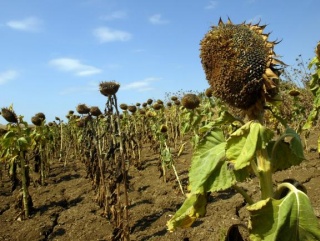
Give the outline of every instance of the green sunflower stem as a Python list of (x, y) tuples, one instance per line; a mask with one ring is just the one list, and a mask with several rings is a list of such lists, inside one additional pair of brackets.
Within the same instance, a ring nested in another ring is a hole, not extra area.
[(271, 163), (266, 150), (262, 149), (263, 150), (257, 150), (256, 154), (257, 158), (258, 173), (259, 177), (261, 192), (261, 199), (266, 199), (270, 197), (273, 197), (273, 189), (272, 172), (272, 168)]
[(235, 185), (232, 186), (237, 192), (241, 194), (249, 205), (255, 204), (254, 203), (254, 202), (250, 196), (249, 196), (247, 192), (240, 187), (235, 184)]
[(27, 170), (27, 165), (26, 165), (23, 153), (21, 151), (20, 155), (21, 169), (22, 179), (21, 177), (22, 182), (23, 202), (24, 213), (26, 218), (30, 217), (29, 216), (30, 211), (29, 204), (29, 193), (27, 183), (28, 176), (27, 178), (28, 173)]

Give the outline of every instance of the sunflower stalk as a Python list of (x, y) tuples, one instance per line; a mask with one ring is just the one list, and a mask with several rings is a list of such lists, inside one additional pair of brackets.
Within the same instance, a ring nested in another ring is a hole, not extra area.
[(129, 217), (128, 213), (129, 201), (128, 196), (127, 183), (128, 179), (127, 174), (125, 159), (123, 142), (122, 137), (122, 132), (120, 126), (120, 116), (119, 111), (117, 105), (117, 98), (115, 94), (113, 95), (114, 99), (114, 105), (116, 113), (116, 120), (118, 128), (118, 131), (120, 146), (121, 166), (121, 170), (123, 174), (124, 192), (124, 199), (125, 201), (123, 209), (124, 213), (124, 223), (123, 225), (124, 229), (124, 240), (129, 241), (130, 241), (130, 230), (128, 217)]
[(261, 199), (265, 199), (273, 197), (273, 190), (272, 171), (272, 166), (266, 150), (265, 149), (263, 150), (258, 150), (256, 151), (259, 180), (260, 182), (261, 195)]

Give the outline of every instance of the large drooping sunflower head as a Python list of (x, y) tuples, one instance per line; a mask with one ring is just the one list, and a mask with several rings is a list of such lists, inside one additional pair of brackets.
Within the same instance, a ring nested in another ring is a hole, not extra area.
[(220, 19), (218, 25), (211, 28), (201, 41), (200, 56), (203, 68), (207, 79), (213, 91), (214, 95), (230, 105), (244, 110), (253, 106), (260, 100), (264, 101), (274, 99), (278, 92), (279, 71), (276, 67), (284, 63), (274, 58), (276, 57), (273, 49), (277, 42), (268, 41), (268, 34), (263, 33), (265, 25), (245, 23), (239, 24), (234, 24), (229, 20), (225, 23)]

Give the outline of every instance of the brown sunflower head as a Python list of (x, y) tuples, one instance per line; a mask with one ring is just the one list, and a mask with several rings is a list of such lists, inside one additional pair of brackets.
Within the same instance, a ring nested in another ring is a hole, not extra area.
[(162, 109), (163, 105), (157, 102), (153, 104), (153, 108), (154, 110), (158, 110)]
[(120, 84), (114, 81), (104, 81), (99, 84), (99, 89), (100, 93), (104, 95), (105, 96), (110, 96), (116, 94), (120, 86)]
[(96, 106), (92, 106), (90, 109), (90, 111), (91, 115), (97, 117), (101, 115), (102, 115), (102, 113), (100, 109), (98, 109), (100, 108)]
[(178, 106), (181, 104), (180, 99), (179, 101), (178, 99), (174, 101), (174, 103), (177, 107)]
[(90, 112), (90, 108), (85, 104), (79, 104), (76, 109), (79, 114), (88, 114)]
[(42, 123), (42, 119), (38, 116), (36, 115), (31, 118), (31, 122), (36, 126), (41, 126)]
[(5, 120), (9, 122), (10, 123), (18, 123), (18, 119), (17, 116), (14, 111), (10, 108), (2, 108), (1, 110), (1, 114)]
[(145, 102), (143, 103), (142, 104), (143, 107), (147, 107), (148, 103)]
[(127, 110), (128, 109), (128, 105), (123, 103), (121, 105), (120, 103), (120, 108), (123, 110)]
[(131, 113), (135, 113), (137, 111), (137, 107), (134, 105), (130, 105), (129, 107), (128, 105), (128, 109)]
[(289, 95), (295, 97), (300, 95), (302, 93), (298, 90), (296, 89), (292, 89), (289, 91)]
[(172, 96), (171, 99), (173, 101), (175, 101), (179, 98), (176, 96)]
[(277, 71), (276, 66), (283, 63), (275, 58), (274, 47), (277, 43), (268, 41), (269, 34), (262, 33), (266, 25), (252, 24), (234, 24), (229, 20), (226, 24), (220, 19), (218, 25), (211, 28), (201, 41), (200, 56), (203, 68), (207, 79), (212, 89), (214, 95), (230, 105), (242, 109), (247, 109), (255, 104), (260, 100), (264, 101), (274, 99), (278, 93), (277, 87), (279, 76), (279, 71)]
[(145, 115), (146, 114), (146, 110), (144, 109), (140, 109), (139, 111), (140, 115)]
[(152, 99), (148, 99), (147, 102), (148, 105), (150, 105), (154, 102), (153, 101)]
[(210, 87), (206, 89), (205, 92), (206, 97), (208, 97), (209, 98), (213, 96), (213, 91), (211, 87)]
[(197, 108), (200, 104), (200, 100), (198, 96), (194, 94), (188, 94), (184, 95), (181, 101), (182, 105), (186, 108), (189, 109), (193, 109)]
[(45, 114), (41, 112), (38, 113), (34, 115), (36, 116), (42, 120), (43, 121), (46, 119)]
[(82, 119), (78, 119), (76, 122), (77, 127), (81, 128), (85, 127), (86, 123), (85, 119), (81, 118)]

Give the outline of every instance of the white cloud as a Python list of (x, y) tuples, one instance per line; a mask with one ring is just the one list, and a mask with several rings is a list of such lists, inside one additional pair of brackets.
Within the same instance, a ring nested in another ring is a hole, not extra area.
[(42, 21), (39, 19), (35, 17), (30, 17), (20, 20), (12, 20), (7, 22), (6, 25), (11, 28), (14, 29), (24, 31), (35, 32), (41, 30), (42, 25)]
[(14, 70), (6, 70), (8, 71), (1, 72), (0, 75), (0, 85), (4, 84), (9, 81), (14, 79), (18, 76), (18, 72)]
[(100, 27), (95, 29), (94, 29), (93, 33), (98, 40), (102, 43), (106, 42), (121, 41), (127, 41), (131, 39), (132, 37), (133, 36), (129, 33), (124, 31), (111, 29), (107, 27)]
[(140, 81), (136, 81), (125, 85), (120, 89), (125, 90), (136, 90), (140, 92), (147, 91), (155, 89), (155, 88), (151, 86), (151, 83), (155, 81), (160, 80), (160, 78), (152, 77), (150, 77)]
[(110, 14), (102, 16), (101, 19), (104, 20), (108, 21), (120, 19), (125, 19), (127, 17), (127, 13), (124, 11), (117, 11), (113, 12)]
[(155, 24), (164, 24), (169, 23), (169, 21), (164, 19), (163, 19), (161, 14), (155, 14), (150, 17), (149, 18), (150, 23)]
[(70, 58), (58, 58), (50, 61), (49, 64), (53, 66), (62, 71), (71, 72), (78, 76), (87, 76), (101, 73), (103, 71), (102, 70), (93, 66), (82, 64), (79, 60)]
[(207, 9), (215, 9), (217, 7), (218, 3), (218, 1), (210, 1), (209, 4), (204, 8)]

